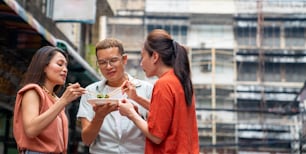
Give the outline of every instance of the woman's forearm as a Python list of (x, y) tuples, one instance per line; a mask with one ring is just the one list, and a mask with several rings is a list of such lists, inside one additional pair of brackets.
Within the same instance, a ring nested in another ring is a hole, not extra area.
[(133, 100), (135, 101), (143, 107), (148, 110), (149, 110), (150, 106), (150, 100), (147, 99), (140, 96), (138, 96), (134, 99)]
[(143, 132), (143, 134), (153, 142), (156, 144), (160, 144), (162, 140), (158, 137), (157, 137), (150, 133), (148, 129), (148, 125), (146, 121), (139, 116), (136, 112), (133, 112), (135, 113), (130, 116), (128, 116), (129, 119), (133, 121), (136, 126)]

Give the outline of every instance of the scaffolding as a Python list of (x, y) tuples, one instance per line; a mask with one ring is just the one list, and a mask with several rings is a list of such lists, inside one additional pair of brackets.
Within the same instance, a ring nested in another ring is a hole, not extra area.
[[(298, 1), (266, 1), (259, 0), (255, 1), (237, 1), (236, 5), (238, 11), (234, 19), (235, 39), (238, 45), (235, 57), (237, 61), (237, 97), (238, 109), (246, 111), (253, 110), (253, 112), (238, 113), (239, 133), (244, 135), (239, 135), (238, 144), (249, 143), (244, 146), (239, 146), (239, 151), (256, 151), (257, 152), (300, 153), (300, 145), (299, 136), (300, 132), (299, 103), (295, 98), (298, 94), (304, 80), (305, 69), (301, 69), (306, 65), (305, 56), (306, 56), (304, 48), (305, 44), (305, 30), (298, 31), (302, 35), (297, 35), (296, 30), (300, 30), (306, 18), (294, 7), (306, 7), (306, 2)], [(297, 40), (304, 43), (297, 43), (291, 40)], [(254, 147), (259, 147), (255, 150)]]

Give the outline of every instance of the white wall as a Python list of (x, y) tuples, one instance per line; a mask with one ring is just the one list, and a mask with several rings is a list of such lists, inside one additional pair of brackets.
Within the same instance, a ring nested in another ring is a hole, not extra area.
[(235, 9), (234, 0), (146, 0), (146, 11), (151, 12), (165, 12), (172, 13), (170, 12), (181, 13), (206, 13), (211, 14), (209, 13), (216, 14), (233, 14)]
[(80, 31), (81, 27), (80, 23), (76, 23), (70, 22), (72, 23), (67, 22), (61, 23), (62, 22), (56, 24), (56, 25), (65, 35), (75, 46), (79, 48), (80, 40)]
[[(205, 73), (201, 72), (200, 68), (199, 66), (195, 66), (191, 68), (192, 74), (192, 82), (195, 84), (212, 84), (213, 82), (216, 84), (230, 84), (234, 83), (234, 79), (235, 75), (233, 70), (232, 69), (234, 68), (224, 68), (225, 71), (223, 72), (218, 72), (213, 75), (210, 73)], [(213, 77), (214, 75), (214, 79)]]
[(189, 27), (188, 34), (188, 39), (187, 45), (194, 48), (198, 48), (201, 47), (201, 44), (205, 43), (205, 48), (234, 48), (234, 42), (233, 29), (231, 25), (192, 25)]

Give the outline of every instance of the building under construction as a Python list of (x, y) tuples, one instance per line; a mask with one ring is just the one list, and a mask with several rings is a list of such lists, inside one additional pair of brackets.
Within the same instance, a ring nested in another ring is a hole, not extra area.
[(252, 151), (256, 146), (259, 151), (268, 152), (299, 153), (303, 151), (302, 142), (302, 137), (300, 113), (304, 109), (300, 107), (299, 94), (304, 82), (306, 79), (305, 22), (306, 16), (305, 12), (306, 2), (302, 1), (239, 1), (236, 3), (237, 9), (237, 13), (234, 17), (234, 27), (235, 41), (237, 45), (234, 50), (235, 56), (237, 75), (235, 89), (236, 95), (237, 121), (238, 144), (244, 145), (239, 147), (240, 150), (248, 150)]

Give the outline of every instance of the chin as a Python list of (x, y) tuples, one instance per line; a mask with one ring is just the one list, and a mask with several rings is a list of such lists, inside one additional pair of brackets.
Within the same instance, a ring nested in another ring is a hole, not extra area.
[(66, 81), (62, 81), (57, 84), (59, 85), (64, 85)]
[(146, 72), (145, 72), (146, 77), (148, 77), (149, 78), (155, 76), (150, 74)]

